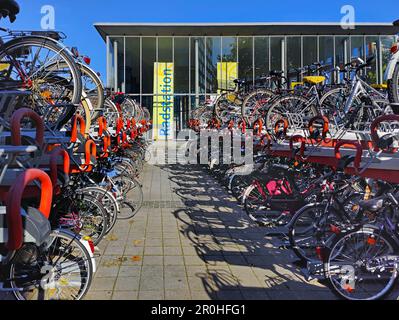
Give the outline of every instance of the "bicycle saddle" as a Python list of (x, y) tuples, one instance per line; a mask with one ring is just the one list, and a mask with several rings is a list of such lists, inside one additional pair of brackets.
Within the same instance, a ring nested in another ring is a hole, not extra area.
[(375, 212), (382, 208), (384, 203), (384, 199), (380, 198), (374, 198), (376, 199), (367, 200), (363, 200), (359, 201), (359, 206), (363, 209), (371, 212)]
[(272, 70), (271, 72), (270, 70), (270, 75), (272, 76), (276, 76), (281, 77), (283, 75), (284, 71), (278, 70)]
[(314, 85), (319, 84), (325, 81), (326, 79), (326, 77), (322, 76), (305, 76), (304, 78), (303, 76), (303, 81), (307, 83), (313, 84)]
[(13, 0), (0, 0), (0, 11), (1, 17), (5, 18), (8, 16), (11, 23), (15, 21), (16, 19), (16, 15), (19, 13), (20, 9), (20, 8), (17, 2)]

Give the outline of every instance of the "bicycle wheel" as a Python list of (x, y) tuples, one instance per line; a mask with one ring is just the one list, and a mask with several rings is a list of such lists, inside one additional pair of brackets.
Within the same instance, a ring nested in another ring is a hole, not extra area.
[(118, 202), (115, 197), (111, 192), (99, 187), (93, 187), (87, 187), (79, 190), (78, 192), (83, 194), (87, 193), (92, 196), (101, 203), (102, 207), (106, 210), (107, 214), (107, 228), (104, 234), (108, 234), (112, 229), (116, 222), (120, 209)]
[(361, 229), (349, 232), (340, 237), (333, 246), (329, 254), (325, 268), (326, 274), (332, 290), (337, 296), (350, 300), (371, 300), (380, 299), (387, 295), (393, 288), (397, 275), (397, 263), (392, 256), (398, 255), (398, 248), (389, 235), (374, 227), (370, 226), (364, 226)]
[(306, 127), (307, 121), (309, 120), (318, 114), (316, 107), (310, 103), (308, 99), (302, 96), (296, 95), (288, 95), (276, 99), (269, 108), (266, 115), (266, 128), (270, 131), (274, 130), (274, 126), (278, 120), (283, 119), (287, 119), (289, 124), (289, 128), (293, 129), (297, 129)]
[(327, 247), (330, 245), (335, 236), (329, 225), (334, 223), (337, 218), (335, 212), (332, 208), (326, 217), (325, 212), (325, 205), (315, 205), (310, 207), (308, 206), (297, 211), (290, 223), (288, 234), (290, 244), (293, 251), (301, 261), (320, 262), (320, 258), (315, 249), (320, 246)]
[(81, 63), (77, 63), (82, 75), (82, 104), (84, 100), (88, 104), (92, 121), (95, 121), (100, 115), (104, 107), (104, 102), (105, 98), (104, 93), (104, 87), (101, 80), (97, 74), (97, 73), (87, 66)]
[(241, 111), (243, 118), (247, 120), (249, 125), (252, 127), (254, 121), (265, 114), (268, 104), (275, 95), (271, 90), (265, 89), (256, 89), (248, 94), (245, 98), (243, 102), (241, 107)]
[(89, 289), (93, 278), (93, 268), (90, 254), (80, 240), (79, 236), (65, 230), (53, 230), (50, 235), (45, 246), (38, 247), (32, 244), (26, 244), (16, 252), (16, 255), (10, 265), (9, 272), (10, 284), (12, 288), (22, 288), (22, 291), (14, 291), (15, 297), (19, 300), (79, 300), (83, 298)]
[(100, 202), (94, 197), (87, 193), (83, 193), (81, 197), (77, 197), (76, 199), (73, 199), (68, 212), (76, 212), (78, 215), (78, 226), (73, 227), (72, 231), (76, 231), (83, 236), (89, 236), (92, 240), (95, 246), (101, 241), (105, 234), (108, 228), (107, 224), (108, 222), (108, 215), (106, 211)]
[(254, 183), (246, 188), (243, 194), (242, 202), (244, 205), (245, 212), (246, 212), (250, 219), (262, 225), (266, 225), (270, 223), (272, 219), (276, 218), (280, 215), (274, 215), (275, 212), (269, 212), (267, 204), (268, 195), (267, 195), (260, 191), (258, 187)]
[(104, 100), (104, 110), (103, 115), (107, 121), (108, 125), (111, 126), (116, 126), (116, 124), (117, 120), (120, 115), (119, 111), (116, 105), (108, 98)]
[[(237, 116), (241, 110), (240, 103), (241, 105), (242, 101), (238, 99), (235, 93), (223, 93), (216, 99), (214, 109), (215, 116), (220, 119), (223, 123), (225, 123), (229, 121), (231, 116), (235, 115)], [(228, 99), (228, 95), (234, 95), (235, 97), (234, 101), (232, 101)]]
[[(49, 110), (54, 114), (54, 110), (50, 109), (57, 109), (56, 105), (65, 104), (78, 104), (82, 93), (82, 84), (80, 72), (74, 60), (65, 48), (53, 40), (48, 38), (29, 36), (14, 39), (4, 44), (0, 49), (0, 60), (2, 64), (10, 66), (6, 73), (2, 73), (0, 77), (3, 89), (27, 89), (31, 92), (29, 98), (36, 111), (43, 115), (50, 113)], [(61, 107), (58, 118), (59, 120), (65, 115)], [(54, 61), (61, 63), (59, 67), (54, 68)]]
[(126, 176), (120, 176), (115, 178), (115, 182), (120, 190), (123, 194), (124, 198), (121, 209), (118, 215), (118, 219), (129, 219), (135, 215), (139, 211), (142, 206), (143, 202), (143, 193), (142, 188), (140, 184), (136, 179)]
[(344, 117), (344, 113), (343, 108), (345, 105), (347, 99), (350, 92), (344, 87), (338, 87), (340, 88), (335, 88), (328, 91), (320, 98), (321, 114), (329, 119), (329, 123), (336, 125), (339, 121), (338, 119)]
[(388, 93), (390, 102), (397, 103), (399, 103), (399, 63), (398, 63), (395, 68), (394, 73), (392, 78), (388, 83)]

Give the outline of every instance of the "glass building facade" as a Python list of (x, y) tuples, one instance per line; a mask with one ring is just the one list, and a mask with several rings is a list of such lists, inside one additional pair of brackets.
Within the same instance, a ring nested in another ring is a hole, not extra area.
[[(189, 111), (200, 103), (217, 94), (220, 86), (220, 74), (223, 63), (235, 63), (236, 69), (235, 76), (253, 81), (258, 77), (266, 75), (272, 70), (283, 70), (288, 78), (296, 81), (296, 73), (290, 71), (318, 61), (333, 66), (342, 65), (350, 61), (351, 57), (360, 57), (364, 59), (373, 53), (377, 58), (366, 75), (371, 83), (383, 83), (383, 74), (386, 66), (390, 48), (396, 37), (397, 30), (387, 25), (360, 26), (353, 30), (343, 30), (337, 25), (329, 27), (292, 25), (271, 26), (265, 25), (210, 26), (202, 25), (166, 25), (146, 26), (130, 24), (121, 25), (115, 24), (95, 24), (97, 29), (106, 42), (107, 58), (107, 87), (127, 93), (151, 110), (153, 105), (154, 87), (159, 79), (154, 69), (154, 62), (168, 62), (174, 64), (174, 89), (173, 94), (175, 129), (177, 132), (186, 126)], [(343, 79), (328, 79), (338, 82)]]

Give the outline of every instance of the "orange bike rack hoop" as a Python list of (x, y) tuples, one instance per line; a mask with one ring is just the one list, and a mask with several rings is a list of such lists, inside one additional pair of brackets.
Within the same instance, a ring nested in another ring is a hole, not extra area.
[(21, 121), (25, 116), (31, 119), (35, 122), (36, 128), (36, 134), (35, 139), (39, 146), (42, 146), (44, 142), (44, 124), (43, 120), (36, 112), (31, 109), (25, 108), (21, 108), (14, 112), (11, 119), (11, 140), (13, 145), (17, 146), (21, 145)]
[(300, 151), (299, 157), (303, 160), (304, 160), (304, 154), (305, 150), (306, 140), (303, 136), (299, 135), (293, 135), (295, 136), (291, 136), (289, 140), (289, 148), (292, 153), (293, 149), (293, 143), (296, 142), (301, 142)]
[(329, 121), (327, 117), (320, 115), (318, 115), (310, 119), (308, 126), (309, 133), (312, 135), (315, 131), (314, 126), (314, 122), (317, 120), (322, 120), (323, 122), (322, 139), (324, 140), (326, 137), (329, 130)]
[(107, 131), (107, 122), (104, 116), (100, 116), (98, 119), (99, 128), (98, 133), (98, 137), (101, 137), (103, 134), (106, 129)]
[(85, 144), (85, 164), (82, 166), (79, 167), (83, 170), (84, 170), (88, 169), (91, 165), (91, 157), (96, 157), (96, 153), (97, 151), (95, 142), (92, 140), (88, 140)]
[(335, 157), (337, 160), (341, 159), (340, 148), (345, 145), (351, 145), (355, 147), (356, 149), (356, 153), (354, 163), (355, 172), (358, 172), (360, 167), (361, 159), (363, 151), (362, 146), (357, 142), (355, 142), (347, 140), (341, 140), (339, 141), (338, 141), (334, 148), (334, 151)]
[(116, 129), (116, 134), (118, 135), (121, 131), (123, 129), (124, 123), (122, 118), (120, 117), (117, 118)]
[(57, 185), (57, 175), (58, 177), (57, 171), (58, 173), (57, 160), (60, 155), (61, 156), (63, 160), (63, 171), (65, 175), (69, 175), (70, 167), (70, 159), (69, 155), (66, 150), (63, 149), (58, 147), (58, 148), (53, 149), (50, 156), (50, 175), (52, 183), (54, 187)]
[(375, 151), (378, 151), (379, 149), (377, 146), (380, 139), (380, 138), (378, 135), (377, 128), (380, 123), (386, 121), (399, 121), (399, 115), (393, 114), (389, 114), (391, 115), (385, 115), (378, 117), (371, 123), (370, 130), (372, 141), (374, 145), (375, 149)]
[(8, 237), (7, 248), (10, 250), (16, 250), (22, 247), (23, 241), (23, 226), (21, 212), (21, 202), (24, 190), (29, 183), (35, 180), (39, 180), (41, 184), (41, 196), (39, 210), (48, 220), (51, 210), (53, 190), (50, 178), (44, 171), (37, 169), (28, 169), (20, 175), (19, 175), (9, 190), (6, 202), (6, 212), (8, 232)]
[(77, 114), (73, 116), (72, 121), (72, 129), (70, 142), (75, 143), (77, 140), (77, 134), (78, 132), (77, 127), (79, 123), (80, 133), (81, 135), (85, 136), (86, 132), (85, 121), (83, 117), (79, 114)]
[(254, 131), (256, 126), (257, 128), (257, 133), (256, 135), (260, 137), (262, 135), (263, 125), (263, 120), (260, 118), (259, 118), (253, 123), (253, 127)]
[(281, 123), (283, 126), (283, 136), (286, 136), (287, 132), (287, 131), (289, 124), (287, 119), (280, 119), (276, 121), (274, 128), (274, 132), (277, 136), (279, 132), (278, 131), (280, 127)]

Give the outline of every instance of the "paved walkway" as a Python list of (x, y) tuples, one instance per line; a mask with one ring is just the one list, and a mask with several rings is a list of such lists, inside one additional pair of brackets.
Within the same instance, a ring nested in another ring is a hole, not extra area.
[(142, 176), (145, 199), (144, 206), (135, 218), (128, 221), (119, 221), (112, 232), (100, 245), (102, 255), (98, 260), (99, 267), (89, 293), (85, 299), (334, 299), (333, 295), (317, 281), (305, 282), (299, 268), (293, 263), (297, 258), (288, 250), (281, 249), (274, 244), (274, 240), (264, 236), (266, 230), (251, 223), (236, 202), (213, 178), (196, 166), (171, 165), (158, 167), (147, 165)]

